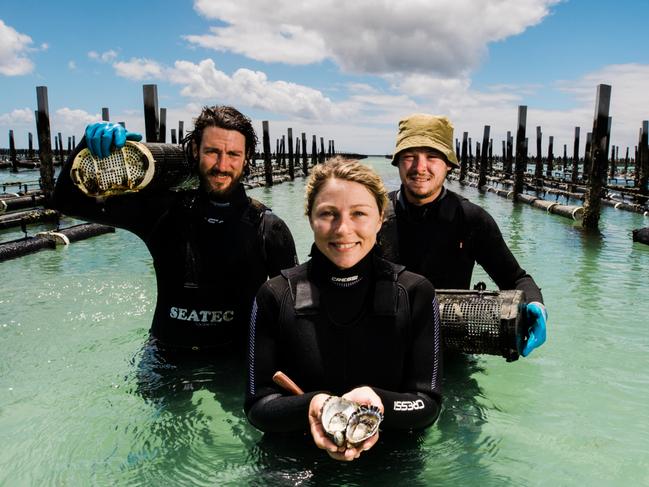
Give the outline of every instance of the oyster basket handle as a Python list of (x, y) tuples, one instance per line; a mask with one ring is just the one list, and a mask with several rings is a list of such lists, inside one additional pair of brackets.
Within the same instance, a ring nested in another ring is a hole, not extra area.
[(281, 371), (277, 371), (273, 376), (273, 381), (278, 385), (294, 395), (301, 395), (305, 392), (292, 380), (285, 374)]

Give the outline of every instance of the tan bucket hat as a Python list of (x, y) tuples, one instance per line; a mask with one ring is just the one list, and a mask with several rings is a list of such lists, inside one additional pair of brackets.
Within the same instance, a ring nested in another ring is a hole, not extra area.
[(445, 157), (448, 164), (454, 167), (459, 167), (453, 143), (453, 126), (449, 119), (445, 116), (438, 116), (427, 114), (412, 114), (399, 121), (399, 127), (396, 144), (396, 148), (391, 162), (393, 166), (398, 166), (398, 154), (404, 150), (417, 147), (428, 147), (440, 151)]

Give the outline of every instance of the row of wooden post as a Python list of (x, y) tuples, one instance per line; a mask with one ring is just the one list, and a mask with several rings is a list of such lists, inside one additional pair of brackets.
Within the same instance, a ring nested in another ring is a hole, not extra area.
[[(610, 147), (610, 136), (612, 119), (609, 115), (611, 92), (611, 85), (600, 84), (597, 88), (593, 131), (587, 134), (586, 153), (584, 160), (582, 181), (588, 181), (588, 190), (585, 196), (583, 227), (591, 229), (598, 229), (602, 197), (606, 195), (608, 179), (615, 176), (615, 157), (618, 151), (615, 146)], [(512, 158), (513, 140), (511, 132), (507, 132), (507, 140), (503, 142), (503, 174), (505, 178), (513, 177), (513, 199), (524, 192), (526, 171), (528, 162), (528, 141), (526, 137), (527, 106), (518, 106), (518, 125), (516, 135), (515, 156)], [(647, 142), (649, 131), (649, 122), (643, 120), (635, 161), (635, 184), (637, 191), (638, 200), (645, 204), (649, 198), (649, 146)], [(486, 125), (483, 133), (482, 144), (476, 143), (475, 167), (478, 173), (478, 188), (487, 185), (487, 174), (493, 170), (492, 140), (490, 138), (490, 126)], [(456, 151), (460, 160), (460, 170), (459, 181), (464, 182), (472, 165), (468, 162), (473, 159), (471, 152), (471, 140), (464, 131), (461, 145), (456, 139)], [(570, 180), (573, 192), (578, 182), (579, 146), (580, 127), (575, 127), (575, 137), (571, 170), (566, 169), (567, 149), (564, 144), (564, 173), (571, 172)], [(543, 162), (541, 156), (541, 127), (537, 127), (537, 153), (534, 175), (535, 185), (540, 186), (543, 181)], [(549, 137), (549, 144), (546, 177), (551, 178), (553, 169), (553, 137)], [(625, 172), (628, 171), (628, 147), (625, 162)], [(611, 163), (609, 168), (608, 153), (611, 152)], [(512, 161), (515, 165), (512, 172)]]
[[(40, 179), (46, 205), (51, 201), (54, 183), (54, 154), (52, 150), (49, 112), (48, 91), (46, 86), (37, 86), (36, 90), (37, 98), (37, 109), (35, 113), (39, 150)], [(166, 143), (166, 108), (158, 108), (158, 101), (157, 85), (153, 84), (143, 85), (143, 91), (145, 130), (146, 142)], [(308, 172), (308, 162), (306, 146), (306, 133), (301, 133), (301, 147), (300, 139), (296, 139), (296, 153), (293, 152), (293, 143), (292, 128), (288, 128), (288, 153), (286, 152), (284, 137), (277, 141), (277, 149), (275, 155), (277, 162), (285, 167), (287, 156), (289, 177), (294, 179), (294, 163), (298, 161), (300, 151), (302, 156), (302, 171), (305, 176)], [(263, 157), (265, 167), (269, 164), (266, 174), (266, 185), (272, 185), (272, 166), (268, 122), (263, 121)], [(317, 139), (314, 134), (312, 146), (312, 163), (323, 162), (326, 157), (324, 150), (324, 138), (320, 137), (320, 151), (317, 150)], [(9, 131), (9, 144), (10, 158), (13, 170), (17, 170), (18, 166), (13, 130)], [(180, 143), (184, 137), (184, 121), (179, 121), (178, 131), (171, 129), (171, 144)], [(55, 138), (55, 151), (62, 162), (64, 156), (63, 141), (60, 131)], [(102, 121), (110, 121), (109, 107), (102, 107)], [(329, 139), (329, 147), (327, 156), (332, 157), (335, 153), (334, 141)], [(68, 154), (75, 146), (75, 138), (68, 138)], [(29, 132), (29, 153), (33, 158), (32, 136)]]

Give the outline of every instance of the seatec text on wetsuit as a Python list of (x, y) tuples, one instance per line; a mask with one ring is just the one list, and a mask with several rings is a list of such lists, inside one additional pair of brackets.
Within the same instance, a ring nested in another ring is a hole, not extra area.
[(234, 310), (198, 310), (175, 307), (170, 307), (169, 315), (171, 318), (186, 321), (190, 321), (199, 326), (207, 326), (212, 323), (231, 322), (234, 318)]

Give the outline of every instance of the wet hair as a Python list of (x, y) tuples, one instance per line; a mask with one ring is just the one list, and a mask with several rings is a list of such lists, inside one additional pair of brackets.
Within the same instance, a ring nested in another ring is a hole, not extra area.
[(249, 171), (249, 162), (254, 160), (256, 146), (258, 139), (250, 119), (233, 107), (225, 105), (216, 105), (211, 107), (205, 106), (199, 116), (194, 119), (194, 129), (188, 133), (182, 140), (183, 148), (188, 161), (195, 167), (198, 165), (198, 161), (194, 156), (193, 143), (198, 150), (201, 145), (204, 130), (208, 127), (216, 127), (228, 130), (234, 130), (240, 132), (245, 138), (245, 152), (244, 157), (246, 162), (243, 174), (247, 175)]
[(382, 215), (388, 202), (387, 191), (380, 176), (370, 167), (360, 163), (358, 160), (350, 160), (337, 156), (323, 164), (314, 166), (306, 186), (305, 195), (305, 215), (310, 217), (316, 197), (328, 179), (339, 179), (358, 183), (367, 188), (370, 193), (375, 197), (379, 212)]

